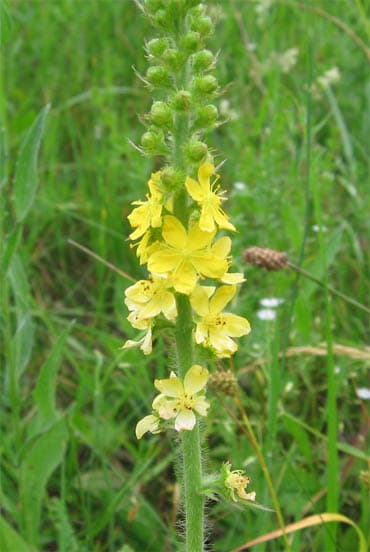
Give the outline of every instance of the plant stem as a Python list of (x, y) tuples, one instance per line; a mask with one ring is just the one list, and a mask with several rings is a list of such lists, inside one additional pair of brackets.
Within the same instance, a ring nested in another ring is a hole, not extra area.
[[(181, 437), (183, 460), (182, 468), (183, 472), (184, 497), (186, 532), (186, 552), (203, 552), (204, 534), (204, 499), (200, 491), (202, 484), (201, 446), (198, 422), (192, 431), (183, 431)], [(179, 371), (179, 375), (183, 377), (191, 366), (193, 354), (192, 333), (192, 313), (189, 298), (179, 293), (176, 298), (178, 314), (175, 332), (176, 338), (177, 355)]]

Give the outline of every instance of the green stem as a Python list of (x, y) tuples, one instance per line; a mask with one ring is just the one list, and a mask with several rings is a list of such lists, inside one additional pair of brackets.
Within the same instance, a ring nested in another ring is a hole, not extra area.
[[(186, 532), (186, 552), (203, 552), (204, 534), (204, 500), (203, 496), (200, 492), (202, 485), (201, 444), (200, 440), (199, 427), (198, 422), (192, 431), (183, 431), (181, 437), (183, 457), (183, 473), (184, 497)], [(193, 359), (193, 351), (192, 328), (193, 324), (191, 307), (190, 302), (188, 297), (179, 293), (176, 298), (178, 314), (175, 332), (179, 373), (182, 378), (192, 365)]]

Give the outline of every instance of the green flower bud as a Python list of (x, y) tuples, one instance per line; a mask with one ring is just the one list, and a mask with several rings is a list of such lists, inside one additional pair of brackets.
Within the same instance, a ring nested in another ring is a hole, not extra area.
[(173, 106), (175, 110), (181, 112), (185, 112), (189, 110), (191, 105), (191, 102), (192, 98), (191, 93), (185, 90), (179, 90), (175, 95), (172, 101)]
[(159, 130), (149, 130), (143, 134), (141, 139), (141, 143), (144, 151), (147, 155), (162, 155), (166, 153), (167, 147), (165, 143), (164, 134)]
[(197, 129), (205, 128), (214, 126), (217, 120), (218, 116), (218, 112), (217, 108), (212, 103), (203, 107), (198, 111), (197, 116), (194, 123), (194, 127)]
[(163, 87), (168, 87), (171, 83), (169, 73), (167, 69), (161, 66), (152, 66), (148, 68), (146, 75), (147, 80), (154, 86)]
[(168, 128), (172, 127), (173, 120), (171, 107), (164, 102), (158, 101), (153, 103), (150, 113), (150, 119), (153, 124), (159, 127), (164, 128)]
[(202, 96), (211, 95), (215, 93), (218, 87), (218, 83), (216, 78), (212, 75), (207, 75), (195, 78), (193, 82), (193, 87), (195, 92)]
[(160, 57), (163, 53), (168, 47), (168, 40), (165, 38), (157, 38), (149, 41), (146, 46), (147, 50), (152, 56), (156, 57)]
[(173, 191), (181, 185), (183, 181), (183, 176), (171, 166), (166, 166), (163, 170), (161, 174), (161, 181), (164, 187), (165, 191)]
[(201, 35), (197, 32), (190, 31), (183, 36), (180, 43), (183, 50), (189, 54), (196, 52), (199, 49), (201, 41)]
[(208, 148), (206, 144), (200, 141), (192, 140), (187, 144), (185, 151), (188, 158), (191, 162), (195, 163), (199, 163), (204, 159), (208, 152)]
[(160, 9), (155, 13), (154, 18), (154, 24), (161, 29), (163, 29), (167, 31), (171, 30), (173, 26), (173, 20), (169, 17), (168, 12), (164, 9)]
[(208, 36), (214, 32), (214, 26), (210, 17), (206, 16), (201, 16), (203, 17), (197, 17), (193, 19), (191, 26), (192, 30), (200, 33), (200, 35), (204, 37)]
[(201, 72), (207, 70), (212, 64), (214, 60), (214, 57), (212, 52), (208, 50), (201, 50), (201, 51), (194, 53), (192, 57), (192, 62), (193, 68), (195, 72)]
[(183, 62), (182, 57), (180, 51), (174, 48), (167, 48), (163, 54), (162, 59), (165, 64), (171, 69), (175, 71), (177, 71), (182, 66)]

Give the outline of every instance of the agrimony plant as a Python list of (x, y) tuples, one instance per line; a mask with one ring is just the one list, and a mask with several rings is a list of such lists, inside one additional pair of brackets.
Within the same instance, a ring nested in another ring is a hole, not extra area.
[(159, 392), (152, 402), (152, 412), (139, 421), (136, 427), (136, 435), (139, 440), (144, 434), (175, 430), (180, 435), (183, 498), (185, 517), (186, 552), (201, 552), (204, 548), (204, 507), (205, 495), (221, 494), (233, 501), (254, 501), (256, 494), (244, 492), (249, 480), (240, 470), (233, 470), (226, 462), (218, 475), (202, 474), (202, 442), (199, 426), (211, 406), (205, 392), (210, 373), (205, 364), (211, 365), (215, 359), (229, 357), (235, 353), (238, 347), (234, 339), (248, 334), (251, 327), (246, 319), (224, 310), (236, 294), (238, 285), (244, 281), (243, 274), (230, 271), (232, 260), (230, 254), (232, 242), (228, 234), (236, 230), (221, 206), (226, 198), (220, 184), (213, 157), (204, 140), (205, 135), (217, 126), (218, 113), (213, 101), (217, 96), (219, 87), (213, 72), (216, 60), (214, 54), (205, 47), (207, 37), (213, 33), (214, 27), (204, 5), (194, 0), (146, 0), (140, 7), (159, 35), (145, 44), (150, 65), (143, 80), (151, 91), (154, 99), (150, 111), (143, 119), (147, 127), (142, 137), (140, 149), (144, 155), (160, 159), (162, 168), (151, 175), (145, 200), (137, 200), (128, 218), (133, 231), (129, 236), (141, 264), (147, 266), (148, 278), (137, 282), (125, 291), (125, 302), (129, 312), (128, 320), (133, 327), (143, 332), (141, 339), (126, 341), (124, 348), (139, 346), (145, 355), (150, 355), (154, 337), (164, 331), (173, 336), (175, 355), (167, 378), (154, 380), (154, 386)]

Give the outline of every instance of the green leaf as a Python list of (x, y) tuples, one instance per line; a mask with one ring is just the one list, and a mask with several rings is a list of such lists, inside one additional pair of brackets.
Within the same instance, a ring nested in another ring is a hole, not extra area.
[(23, 539), (4, 519), (0, 517), (0, 550), (3, 552), (31, 552), (31, 549)]
[(63, 350), (66, 339), (74, 323), (72, 321), (59, 337), (54, 346), (51, 353), (42, 367), (40, 371), (36, 386), (33, 393), (33, 397), (38, 408), (38, 413), (32, 433), (34, 435), (44, 430), (57, 420), (58, 416), (55, 401), (55, 395), (57, 379), (57, 374), (60, 364)]
[(14, 187), (14, 200), (17, 222), (19, 223), (23, 221), (31, 207), (35, 197), (38, 185), (37, 168), (37, 158), (46, 117), (50, 108), (50, 104), (47, 104), (42, 110), (28, 131), (21, 145), (18, 157)]
[(39, 529), (41, 514), (41, 509), (47, 483), (51, 475), (58, 465), (62, 462), (65, 452), (67, 440), (67, 431), (65, 421), (63, 418), (55, 424), (46, 432), (39, 436), (31, 446), (24, 459), (21, 465), (20, 472), (20, 493), (21, 515), (22, 523), (24, 532), (28, 541), (37, 547), (39, 536)]

